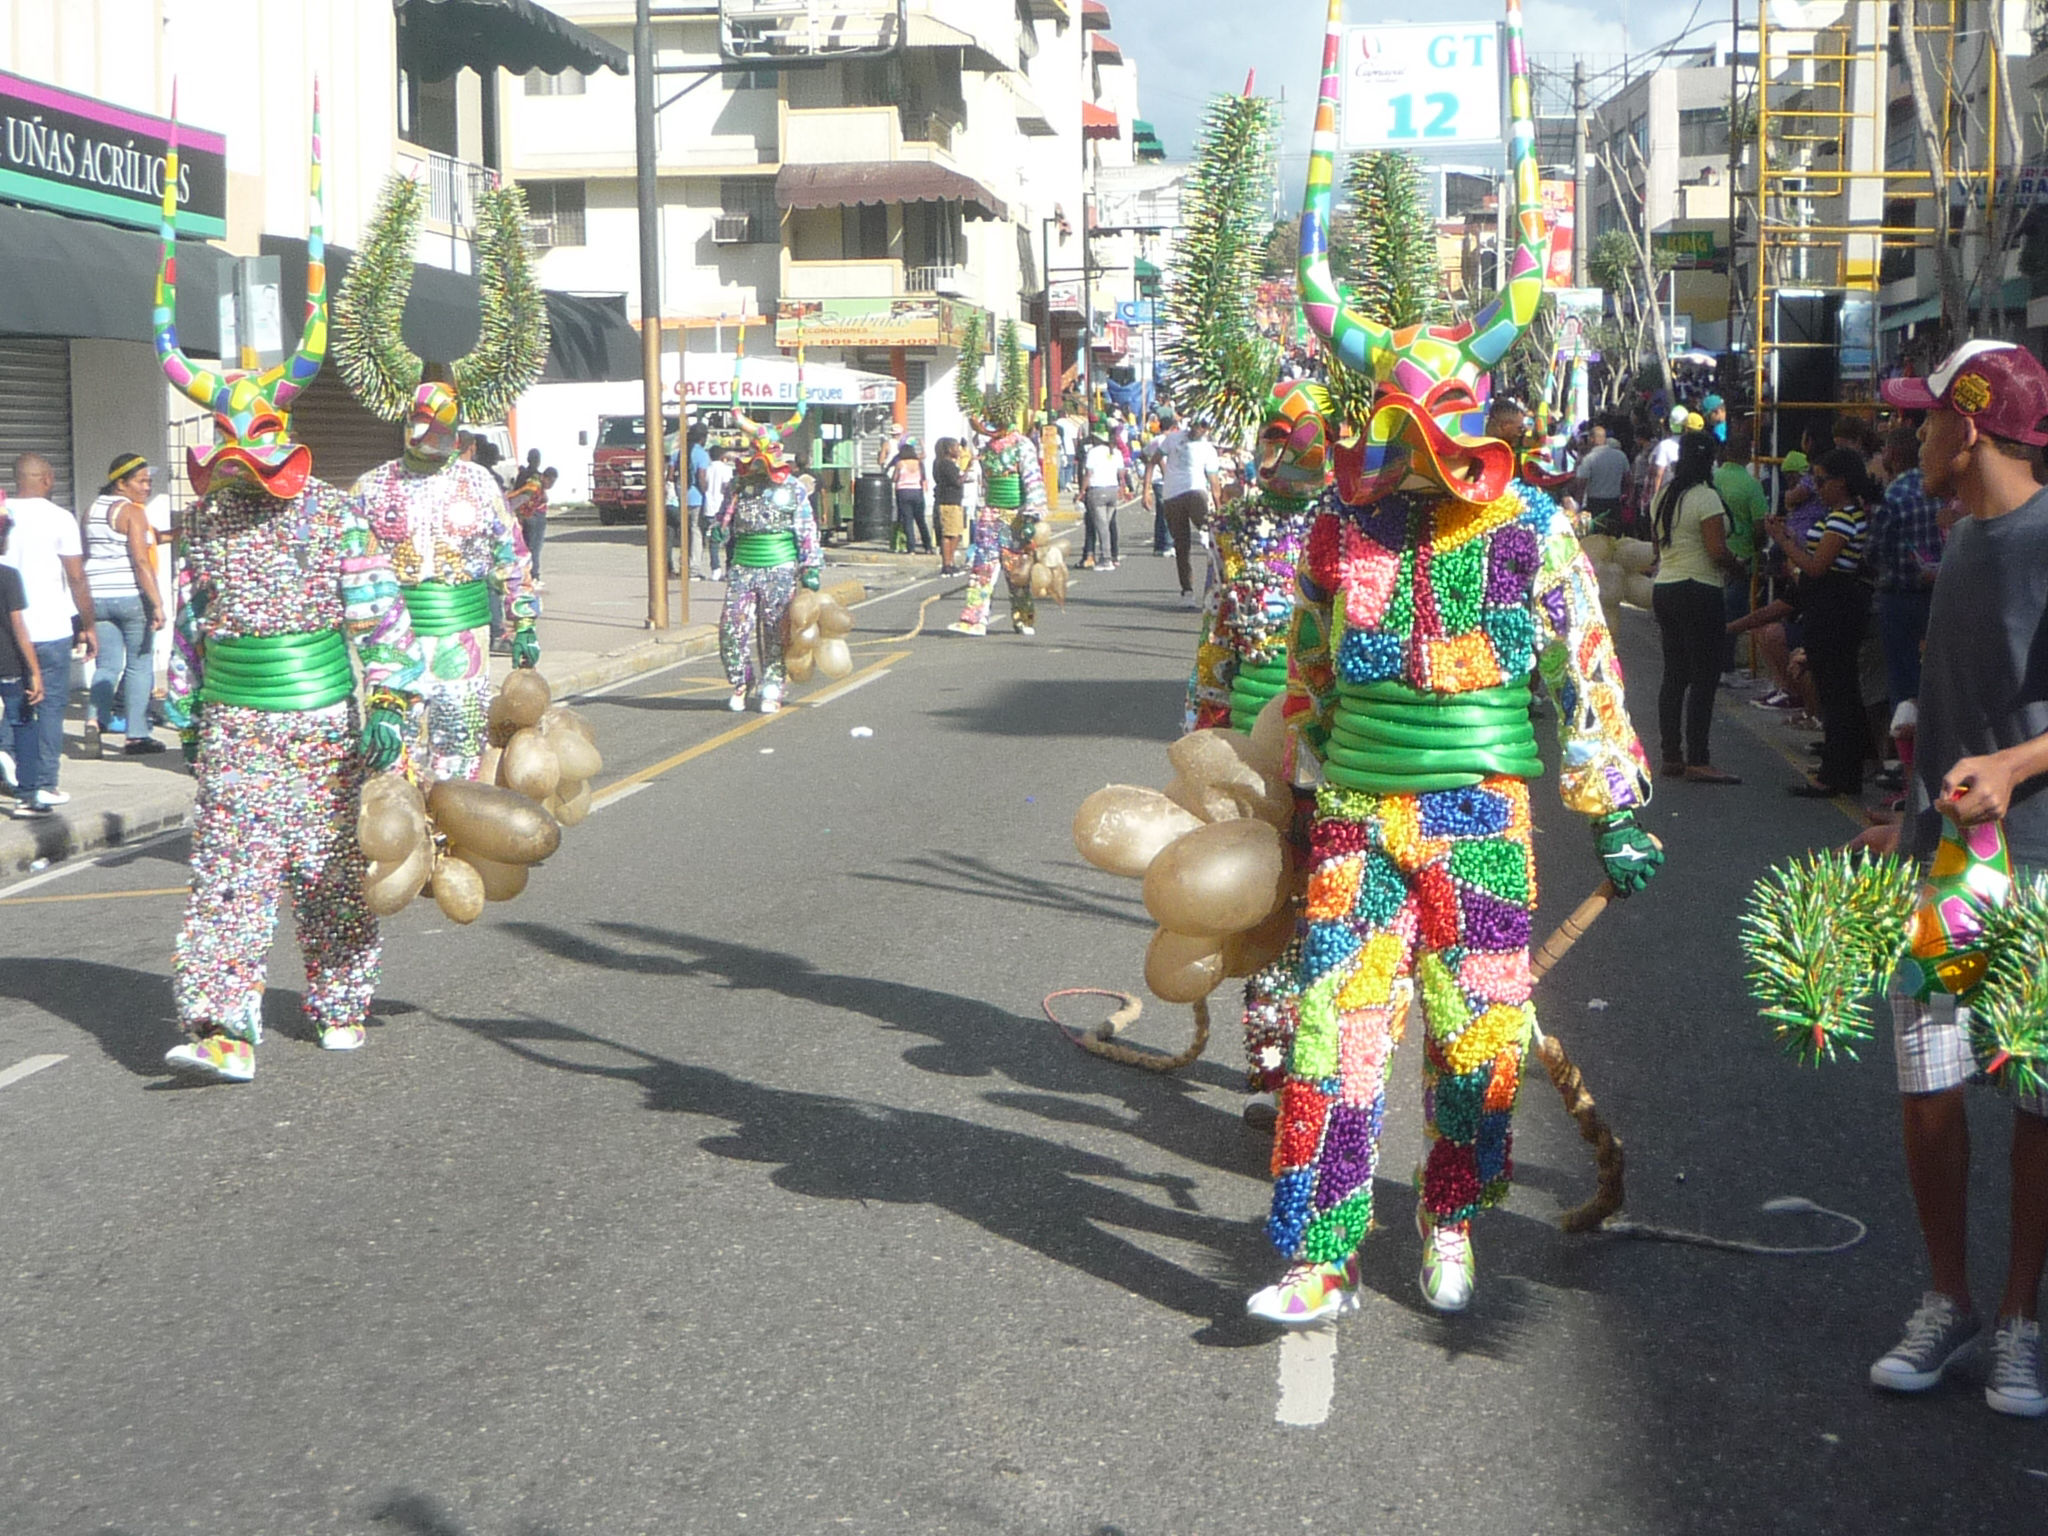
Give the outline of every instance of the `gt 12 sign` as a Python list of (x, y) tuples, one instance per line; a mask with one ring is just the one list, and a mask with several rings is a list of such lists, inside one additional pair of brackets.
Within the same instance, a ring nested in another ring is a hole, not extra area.
[(1368, 26), (1345, 29), (1341, 143), (1345, 150), (1402, 149), (1420, 151), (1465, 144), (1503, 141), (1503, 81), (1501, 29), (1497, 23)]

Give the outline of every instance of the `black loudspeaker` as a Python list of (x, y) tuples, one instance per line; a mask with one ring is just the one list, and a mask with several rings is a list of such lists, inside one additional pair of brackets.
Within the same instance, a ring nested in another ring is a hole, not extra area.
[(1818, 424), (1824, 430), (1840, 397), (1839, 355), (1841, 295), (1830, 293), (1775, 296), (1775, 347), (1771, 358), (1776, 379), (1774, 399), (1782, 404), (1776, 414), (1778, 433), (1776, 445), (1762, 451), (1777, 455), (1799, 448), (1806, 427)]

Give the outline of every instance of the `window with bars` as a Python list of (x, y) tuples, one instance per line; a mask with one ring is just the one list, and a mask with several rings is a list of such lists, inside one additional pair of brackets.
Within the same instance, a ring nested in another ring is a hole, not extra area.
[(523, 77), (523, 95), (530, 97), (555, 96), (580, 96), (585, 94), (587, 82), (584, 75), (574, 70), (565, 70), (559, 74), (551, 75), (536, 69), (527, 72)]
[(586, 242), (586, 184), (580, 180), (540, 180), (521, 182), (527, 200), (529, 224), (536, 245), (544, 248), (583, 246)]

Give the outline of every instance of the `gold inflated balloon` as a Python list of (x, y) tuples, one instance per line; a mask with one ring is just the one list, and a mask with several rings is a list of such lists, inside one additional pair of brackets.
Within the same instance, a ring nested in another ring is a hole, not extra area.
[(458, 848), (453, 851), (475, 869), (481, 879), (484, 897), (487, 902), (501, 902), (511, 900), (523, 892), (530, 878), (530, 866), (508, 864), (486, 858), (469, 850)]
[(1068, 571), (1064, 564), (1054, 564), (1049, 569), (1048, 591), (1051, 597), (1062, 609), (1065, 605), (1068, 583)]
[(1285, 693), (1270, 699), (1260, 710), (1249, 735), (1244, 738), (1240, 750), (1246, 763), (1270, 782), (1274, 788), (1285, 788), (1281, 781), (1286, 743)]
[(815, 671), (817, 658), (815, 652), (804, 652), (785, 655), (785, 666), (787, 677), (791, 682), (800, 684), (809, 680)]
[(365, 872), (363, 890), (366, 905), (379, 916), (390, 916), (401, 910), (417, 896), (432, 867), (432, 856), (428, 845), (422, 841), (404, 859), (396, 862), (372, 861)]
[(498, 744), (484, 748), (475, 777), (477, 782), (490, 783), (499, 783), (499, 775), (504, 748)]
[(792, 634), (817, 622), (823, 600), (820, 594), (807, 588), (800, 588), (793, 596), (788, 608), (786, 621)]
[(544, 727), (544, 735), (559, 764), (561, 781), (587, 781), (595, 778), (602, 768), (603, 758), (592, 741), (570, 728), (547, 732)]
[(596, 740), (595, 730), (586, 717), (573, 707), (565, 704), (552, 704), (543, 715), (541, 725), (544, 734), (552, 735), (559, 730), (572, 730), (594, 744)]
[(1147, 987), (1161, 1000), (1172, 1003), (1195, 1003), (1211, 993), (1224, 977), (1224, 963), (1219, 941), (1214, 938), (1191, 936), (1162, 929), (1155, 933), (1146, 953), (1144, 969)]
[(559, 846), (561, 826), (542, 806), (510, 789), (458, 781), (436, 783), (428, 797), (428, 809), (438, 829), (454, 844), (503, 862), (529, 865), (551, 856)]
[(505, 701), (505, 716), (518, 727), (537, 726), (551, 703), (551, 691), (545, 679), (533, 668), (520, 668), (511, 672), (500, 686), (500, 695)]
[(843, 636), (851, 632), (856, 625), (852, 613), (836, 600), (828, 597), (822, 603), (817, 622), (822, 635), (829, 638)]
[(1290, 888), (1291, 860), (1280, 832), (1266, 822), (1246, 819), (1220, 822), (1195, 829), (1162, 851), (1145, 873), (1144, 900), (1147, 912), (1163, 927), (1182, 934), (1221, 937), (1254, 927), (1268, 917), (1286, 898)]
[(1184, 774), (1177, 774), (1165, 787), (1167, 797), (1203, 822), (1222, 822), (1244, 818), (1251, 813), (1243, 799), (1231, 793), (1232, 786), (1220, 785), (1209, 781), (1191, 779)]
[(1076, 851), (1093, 866), (1130, 878), (1141, 878), (1162, 849), (1202, 824), (1197, 817), (1156, 790), (1140, 786), (1111, 785), (1088, 796), (1077, 811), (1072, 828)]
[(1654, 581), (1648, 574), (1630, 573), (1623, 578), (1621, 596), (1624, 603), (1647, 610), (1654, 606)]
[(395, 862), (403, 860), (419, 841), (419, 830), (402, 804), (387, 798), (375, 800), (365, 794), (358, 818), (357, 840), (365, 856), (372, 860)]
[(850, 647), (844, 639), (835, 637), (821, 641), (815, 652), (817, 672), (825, 678), (835, 680), (848, 676), (853, 669)]
[(1298, 916), (1291, 902), (1284, 905), (1256, 927), (1224, 939), (1222, 947), (1224, 971), (1228, 977), (1247, 978), (1280, 957), (1294, 936)]
[(1044, 598), (1050, 596), (1052, 583), (1050, 568), (1042, 563), (1032, 565), (1029, 578), (1029, 590), (1033, 598)]
[(786, 649), (787, 654), (799, 654), (814, 650), (821, 639), (820, 626), (815, 622), (792, 632), (789, 638)]
[(593, 796), (589, 784), (563, 785), (565, 793), (559, 799), (560, 809), (556, 814), (561, 827), (574, 827), (587, 818), (593, 804)]
[(1614, 548), (1613, 561), (1626, 573), (1632, 575), (1646, 575), (1657, 562), (1657, 550), (1655, 545), (1647, 540), (1623, 538), (1617, 541)]
[(538, 729), (529, 727), (518, 731), (504, 749), (500, 779), (504, 786), (537, 802), (547, 799), (564, 776), (555, 752)]
[(434, 866), (433, 890), (434, 900), (442, 913), (456, 923), (465, 925), (474, 922), (481, 913), (486, 899), (483, 879), (479, 871), (459, 855), (450, 854), (442, 857)]

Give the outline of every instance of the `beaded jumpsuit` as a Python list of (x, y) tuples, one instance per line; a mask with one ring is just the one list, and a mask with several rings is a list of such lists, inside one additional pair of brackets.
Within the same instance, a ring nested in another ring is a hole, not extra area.
[[(744, 693), (751, 680), (779, 692), (785, 681), (786, 615), (802, 574), (822, 570), (823, 556), (815, 515), (805, 487), (793, 479), (775, 481), (760, 475), (742, 481), (720, 525), (727, 530), (730, 552), (727, 592), (720, 622), (720, 656), (734, 693)], [(758, 679), (753, 671), (756, 636), (762, 661)]]

